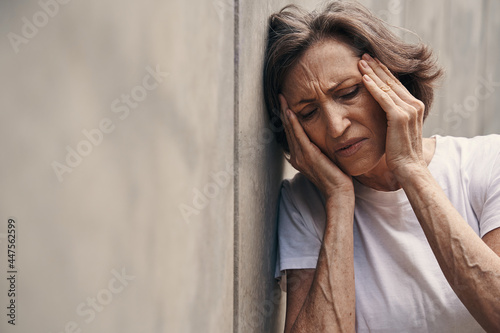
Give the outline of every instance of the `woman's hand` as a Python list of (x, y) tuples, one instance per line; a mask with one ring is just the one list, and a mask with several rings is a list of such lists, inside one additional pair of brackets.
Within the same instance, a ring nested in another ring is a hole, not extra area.
[[(289, 162), (309, 179), (325, 196), (326, 225), (315, 271), (306, 273), (305, 280), (300, 282), (300, 286), (288, 284), (287, 305), (285, 332), (355, 332), (355, 299), (353, 245), (354, 192), (352, 179), (338, 168), (308, 137), (294, 113), (289, 109), (285, 96), (279, 95), (283, 123), (285, 128), (290, 153)], [(289, 283), (299, 275), (303, 276), (301, 270), (292, 270), (293, 272), (289, 277)]]
[(400, 180), (405, 177), (411, 176), (412, 172), (416, 168), (426, 167), (423, 151), (422, 133), (423, 119), (425, 107), (424, 103), (414, 97), (392, 73), (378, 59), (374, 59), (365, 53), (360, 61), (359, 65), (363, 77), (363, 81), (367, 89), (386, 113), (387, 121), (386, 150), (386, 160), (389, 170)]
[(293, 111), (288, 108), (287, 102), (284, 96), (280, 94), (279, 96), (283, 121), (290, 153), (289, 161), (293, 167), (305, 175), (323, 194), (327, 200), (335, 196), (341, 195), (345, 195), (350, 198), (354, 198), (354, 191), (351, 177), (347, 175), (336, 166), (315, 144), (311, 142)]

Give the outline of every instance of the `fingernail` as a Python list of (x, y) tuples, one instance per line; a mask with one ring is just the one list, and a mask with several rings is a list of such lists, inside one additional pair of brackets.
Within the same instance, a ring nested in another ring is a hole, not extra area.
[(366, 74), (364, 76), (363, 74), (363, 79), (364, 77), (365, 81), (370, 82), (372, 81), (370, 77)]
[(291, 110), (289, 109), (287, 109), (286, 112), (288, 118), (292, 117), (291, 116)]
[(360, 62), (362, 67), (364, 68), (368, 68), (368, 65), (366, 61), (365, 60), (361, 60)]
[(363, 59), (367, 61), (368, 62), (373, 61), (373, 58), (367, 53), (366, 52), (363, 56)]

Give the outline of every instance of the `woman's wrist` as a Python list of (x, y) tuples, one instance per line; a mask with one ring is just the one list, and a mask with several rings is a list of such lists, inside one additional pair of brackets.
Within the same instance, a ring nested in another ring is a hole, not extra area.
[(417, 163), (411, 163), (405, 164), (393, 170), (392, 172), (394, 176), (400, 185), (404, 188), (406, 184), (416, 181), (422, 178), (420, 177), (425, 177), (431, 175), (429, 171), (425, 162)]
[(332, 208), (336, 209), (348, 207), (354, 207), (355, 199), (354, 190), (337, 189), (331, 193), (325, 194), (325, 208)]

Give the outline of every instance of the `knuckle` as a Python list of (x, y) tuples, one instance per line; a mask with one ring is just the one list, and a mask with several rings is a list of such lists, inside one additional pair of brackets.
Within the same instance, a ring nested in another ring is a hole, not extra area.
[(416, 102), (416, 106), (417, 110), (423, 112), (425, 109), (425, 105), (422, 101), (418, 100)]
[(396, 117), (399, 122), (406, 123), (410, 120), (410, 115), (406, 112), (398, 112)]
[(292, 165), (298, 169), (302, 170), (303, 164), (303, 162), (301, 158), (295, 157), (292, 159), (293, 163)]
[(388, 93), (388, 92), (383, 91), (381, 97), (383, 101), (383, 102), (388, 103), (390, 103), (392, 100), (391, 96)]
[(421, 101), (415, 98), (409, 103), (417, 112), (424, 111), (425, 109), (425, 104)]
[(382, 70), (388, 74), (390, 73), (390, 72), (387, 66), (378, 59), (377, 60), (377, 66), (382, 69)]
[(407, 110), (408, 116), (417, 114), (418, 112), (418, 108), (413, 105), (410, 104), (407, 108)]

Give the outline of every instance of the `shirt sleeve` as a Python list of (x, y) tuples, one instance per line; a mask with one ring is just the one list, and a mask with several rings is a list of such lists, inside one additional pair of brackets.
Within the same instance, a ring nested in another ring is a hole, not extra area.
[(282, 276), (287, 269), (301, 269), (316, 268), (318, 256), (321, 245), (321, 240), (314, 226), (314, 217), (307, 203), (302, 201), (304, 197), (312, 198), (302, 189), (293, 188), (292, 183), (286, 179), (282, 184), (278, 215), (278, 259), (276, 265), (275, 277), (278, 278)]
[[(500, 227), (500, 152), (497, 152), (492, 167), (487, 187), (483, 209), (480, 220), (480, 237), (482, 237), (489, 232)], [(500, 147), (500, 140), (496, 140), (497, 143)]]
[(472, 152), (471, 154), (474, 158), (468, 173), (473, 181), (472, 191), (473, 197), (471, 203), (479, 222), (479, 236), (482, 237), (489, 232), (500, 227), (500, 135), (489, 135), (487, 136), (474, 138), (474, 143), (471, 147)]

